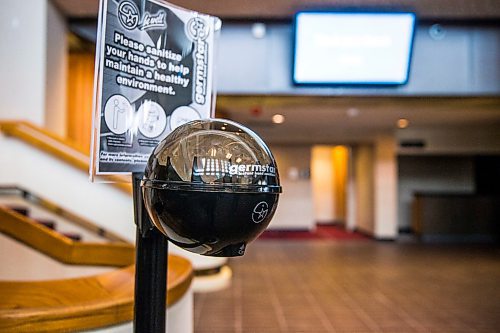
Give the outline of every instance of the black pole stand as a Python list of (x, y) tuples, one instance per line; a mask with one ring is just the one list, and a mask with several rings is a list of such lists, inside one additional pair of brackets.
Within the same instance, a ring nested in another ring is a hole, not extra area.
[(168, 243), (166, 238), (152, 223), (145, 208), (140, 185), (143, 173), (133, 173), (132, 177), (135, 221), (137, 229), (136, 240), (136, 259), (135, 282), (134, 313), (134, 333), (166, 333), (166, 307)]

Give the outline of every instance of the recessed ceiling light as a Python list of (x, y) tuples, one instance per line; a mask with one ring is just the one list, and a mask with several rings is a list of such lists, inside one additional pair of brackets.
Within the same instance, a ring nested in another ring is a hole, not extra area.
[(404, 129), (408, 127), (410, 123), (408, 119), (402, 118), (400, 119), (398, 119), (397, 123), (397, 127), (401, 129)]
[(281, 124), (285, 121), (285, 117), (283, 115), (279, 114), (274, 114), (272, 118), (272, 122), (276, 124)]
[(251, 28), (253, 37), (257, 39), (261, 39), (265, 37), (266, 35), (266, 25), (263, 23), (254, 23)]
[(350, 117), (355, 117), (359, 116), (360, 112), (360, 110), (358, 108), (352, 107), (348, 109), (347, 108), (346, 114)]

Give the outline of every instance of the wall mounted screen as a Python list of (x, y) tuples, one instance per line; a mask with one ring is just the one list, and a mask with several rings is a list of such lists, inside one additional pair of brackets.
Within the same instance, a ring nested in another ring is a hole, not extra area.
[(407, 83), (415, 22), (415, 15), (411, 13), (357, 13), (335, 12), (298, 12), (295, 17), (295, 33), (293, 75), (293, 82), (298, 85), (303, 84), (330, 84), (391, 85), (399, 85)]

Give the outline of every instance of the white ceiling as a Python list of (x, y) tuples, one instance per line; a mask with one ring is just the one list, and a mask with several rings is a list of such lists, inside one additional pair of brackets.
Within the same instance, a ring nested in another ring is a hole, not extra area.
[[(348, 97), (273, 97), (219, 96), (217, 104), (219, 114), (243, 123), (249, 126), (270, 142), (277, 143), (351, 143), (370, 140), (380, 132), (397, 131), (396, 122), (399, 118), (408, 118), (411, 129), (435, 127), (451, 128), (497, 128), (500, 132), (500, 97), (470, 98), (394, 98)], [(500, 17), (500, 6), (497, 1), (485, 0), (422, 0), (417, 2), (413, 0), (318, 0), (313, 4), (324, 6), (345, 6), (390, 8), (403, 7), (414, 8), (420, 18), (489, 19)], [(311, 5), (310, 0), (245, 0), (237, 1), (207, 0), (172, 0), (174, 4), (223, 17), (242, 18), (277, 18), (289, 17), (294, 11)], [(52, 0), (68, 18), (96, 18), (99, 0)], [(277, 113), (282, 114), (287, 118), (282, 125), (271, 124), (271, 116)], [(355, 108), (359, 114), (354, 117), (350, 117), (347, 110)], [(258, 116), (250, 110), (259, 108), (261, 112)]]
[[(393, 132), (397, 130), (396, 123), (399, 118), (407, 118), (410, 122), (409, 128), (418, 129), (439, 127), (444, 128), (497, 128), (500, 133), (500, 98), (358, 98), (300, 97), (238, 97), (220, 96), (217, 101), (218, 115), (246, 124), (268, 141), (275, 143), (352, 143), (372, 140), (374, 136), (382, 132)], [(286, 117), (284, 124), (279, 125), (271, 123), (271, 117), (278, 112)], [(261, 110), (261, 114), (255, 115), (255, 109)], [(348, 113), (359, 113), (353, 117)]]
[[(314, 8), (350, 8), (406, 10), (414, 11), (420, 19), (472, 19), (476, 20), (485, 19), (493, 20), (500, 17), (500, 6), (497, 0), (371, 0), (242, 0), (171, 0), (170, 2), (183, 7), (224, 18), (251, 19), (263, 18), (274, 19), (290, 18), (295, 11)], [(99, 0), (53, 0), (57, 7), (67, 16), (71, 18), (97, 18)]]

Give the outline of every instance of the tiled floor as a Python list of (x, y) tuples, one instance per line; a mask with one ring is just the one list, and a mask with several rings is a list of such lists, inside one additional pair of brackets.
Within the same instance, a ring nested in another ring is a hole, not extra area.
[(343, 242), (321, 241), (260, 240), (250, 245), (244, 257), (229, 260), (234, 275), (231, 287), (223, 291), (195, 296), (195, 333), (240, 333), (244, 332), (263, 333), (376, 332), (500, 332), (500, 247), (449, 246), (385, 243), (370, 241), (355, 241)]

